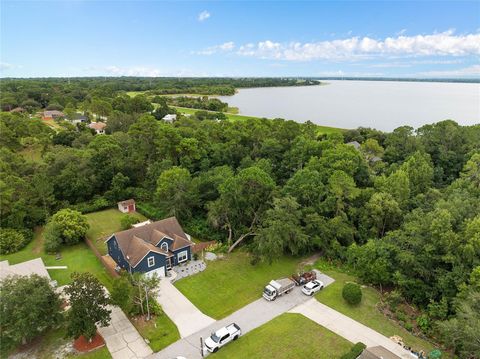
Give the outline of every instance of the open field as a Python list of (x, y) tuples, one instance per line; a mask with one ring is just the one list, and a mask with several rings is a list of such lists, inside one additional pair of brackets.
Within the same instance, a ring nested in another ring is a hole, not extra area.
[(315, 265), (321, 271), (335, 279), (335, 282), (316, 294), (315, 298), (320, 302), (379, 332), (387, 337), (398, 335), (403, 338), (405, 344), (417, 350), (424, 349), (427, 353), (434, 348), (434, 344), (413, 335), (398, 324), (385, 316), (376, 308), (381, 299), (380, 293), (372, 287), (362, 287), (362, 302), (357, 306), (351, 306), (342, 298), (342, 291), (343, 287), (346, 282), (354, 282), (356, 278), (348, 274), (339, 271), (320, 261)]
[[(344, 131), (343, 129), (325, 126), (318, 126), (317, 124), (319, 134), (340, 133)], [(234, 121), (250, 119), (258, 119), (259, 117), (240, 115), (241, 114), (224, 113), (228, 119)], [(205, 111), (207, 110), (204, 110), (188, 108), (173, 106), (171, 106), (181, 113), (193, 115), (195, 112), (200, 111)], [(216, 111), (206, 111), (208, 112), (214, 112)]]
[(265, 285), (272, 279), (288, 276), (295, 272), (299, 262), (299, 258), (284, 257), (270, 265), (266, 263), (262, 263), (255, 265), (250, 264), (251, 256), (244, 252), (240, 251), (227, 255), (222, 259), (207, 263), (207, 270), (198, 274), (180, 280), (174, 284), (187, 298), (205, 314), (216, 319), (220, 319), (232, 313), (255, 300), (261, 297)]
[(89, 272), (93, 274), (109, 289), (111, 289), (111, 283), (112, 279), (101, 263), (84, 242), (71, 246), (64, 246), (61, 250), (61, 259), (56, 260), (54, 254), (46, 254), (43, 248), (43, 227), (38, 227), (35, 232), (34, 239), (24, 248), (19, 252), (7, 255), (1, 255), (0, 260), (8, 260), (10, 264), (14, 264), (36, 258), (41, 257), (46, 266), (67, 266), (67, 269), (50, 269), (49, 273), (52, 279), (57, 281), (59, 286), (67, 284), (71, 282), (70, 275), (74, 272)]
[[(121, 231), (121, 218), (126, 215), (117, 209), (114, 208), (100, 211), (86, 214), (87, 219), (90, 226), (89, 230), (87, 232), (87, 236), (99, 251), (103, 255), (107, 254), (107, 248), (104, 241), (113, 233), (116, 232)], [(138, 218), (141, 222), (148, 219), (136, 211), (135, 213), (128, 214), (128, 216), (132, 216)]]
[(180, 339), (180, 335), (176, 326), (166, 314), (162, 313), (161, 315), (155, 317), (149, 322), (142, 320), (131, 319), (132, 324), (134, 325), (142, 337), (149, 340), (149, 345), (154, 352), (159, 351), (176, 341)]
[(295, 358), (310, 359), (323, 359), (338, 358), (350, 350), (353, 344), (334, 333), (299, 314), (287, 313), (282, 315), (241, 337), (235, 342), (229, 344), (211, 356), (214, 358), (226, 358), (230, 359), (241, 358), (261, 359), (265, 358), (286, 359)]

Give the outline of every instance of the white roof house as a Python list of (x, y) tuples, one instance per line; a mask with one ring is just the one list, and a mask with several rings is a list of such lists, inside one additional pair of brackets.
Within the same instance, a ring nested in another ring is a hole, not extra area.
[(28, 276), (32, 274), (36, 274), (40, 276), (45, 277), (50, 280), (49, 274), (41, 258), (37, 258), (31, 260), (12, 265), (11, 266), (7, 260), (0, 262), (0, 281), (4, 279), (9, 276), (13, 275)]
[(165, 115), (162, 119), (163, 120), (166, 122), (172, 122), (176, 120), (177, 116), (176, 114), (169, 114)]

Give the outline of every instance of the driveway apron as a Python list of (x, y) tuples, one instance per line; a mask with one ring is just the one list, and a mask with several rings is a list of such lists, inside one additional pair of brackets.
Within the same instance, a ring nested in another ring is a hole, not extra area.
[(291, 313), (299, 313), (312, 320), (322, 326), (343, 337), (353, 343), (362, 342), (368, 347), (377, 346), (382, 346), (402, 358), (412, 358), (409, 352), (388, 338), (368, 327), (342, 314), (312, 298), (306, 302), (290, 310)]
[(167, 278), (163, 278), (160, 282), (160, 290), (157, 299), (163, 310), (167, 315), (176, 325), (182, 338), (187, 337), (214, 323), (214, 319), (204, 314), (189, 301)]

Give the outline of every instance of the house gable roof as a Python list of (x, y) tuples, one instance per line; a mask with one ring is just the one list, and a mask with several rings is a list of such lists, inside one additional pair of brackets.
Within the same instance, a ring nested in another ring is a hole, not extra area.
[(115, 236), (119, 247), (128, 263), (134, 267), (151, 251), (167, 256), (172, 254), (156, 246), (163, 238), (168, 237), (174, 241), (169, 247), (170, 252), (171, 251), (193, 245), (184, 232), (178, 221), (174, 216), (166, 219), (150, 223), (143, 226), (115, 233), (107, 241)]

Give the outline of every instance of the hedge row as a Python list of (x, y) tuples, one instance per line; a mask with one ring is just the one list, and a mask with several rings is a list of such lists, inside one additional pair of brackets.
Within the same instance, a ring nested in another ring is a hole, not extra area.
[(356, 359), (363, 351), (366, 347), (366, 345), (360, 342), (358, 342), (353, 346), (349, 352), (341, 356), (341, 359)]

